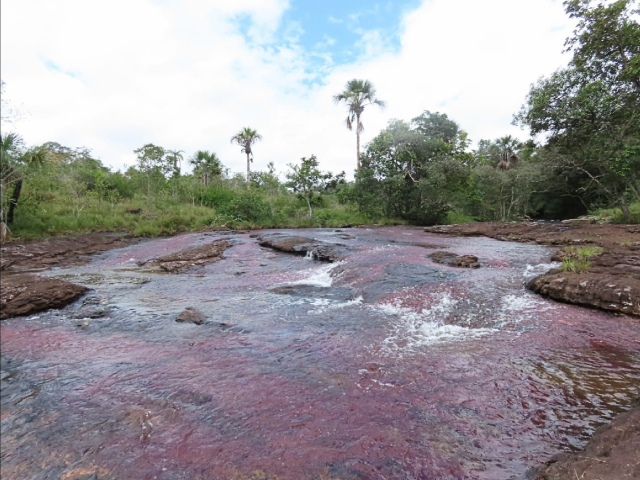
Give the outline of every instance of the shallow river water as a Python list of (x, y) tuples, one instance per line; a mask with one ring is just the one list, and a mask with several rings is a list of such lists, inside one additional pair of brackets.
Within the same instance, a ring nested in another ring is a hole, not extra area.
[[(2, 477), (9, 479), (320, 479), (523, 479), (528, 470), (559, 451), (581, 448), (595, 428), (627, 408), (640, 393), (640, 321), (550, 301), (524, 290), (525, 280), (546, 269), (551, 248), (478, 238), (450, 238), (427, 234), (414, 227), (281, 231), (341, 244), (346, 258), (333, 264), (265, 249), (246, 233), (200, 233), (147, 241), (96, 256), (89, 265), (46, 272), (94, 289), (66, 309), (1, 322), (2, 380)], [(163, 274), (147, 272), (136, 263), (222, 238), (232, 243), (221, 261), (183, 274)], [(432, 263), (426, 255), (438, 249), (479, 256), (480, 269), (456, 269)], [(188, 306), (207, 315), (203, 325), (177, 323), (174, 318)]]

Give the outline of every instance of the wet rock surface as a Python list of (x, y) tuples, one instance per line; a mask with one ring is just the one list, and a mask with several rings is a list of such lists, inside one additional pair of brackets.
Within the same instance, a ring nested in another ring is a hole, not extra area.
[[(335, 243), (327, 243), (316, 239), (300, 236), (277, 234), (266, 234), (257, 236), (257, 241), (261, 246), (287, 253), (291, 253), (301, 255), (310, 255), (316, 260), (328, 262), (335, 262), (342, 258), (346, 253), (346, 245)], [(344, 239), (343, 234), (337, 234), (338, 237)], [(350, 239), (356, 238), (349, 235)]]
[(152, 259), (139, 262), (138, 265), (150, 271), (161, 271), (169, 273), (180, 273), (188, 269), (206, 265), (220, 260), (225, 250), (230, 247), (230, 243), (225, 240), (218, 240), (201, 246), (184, 250), (157, 258)]
[(0, 283), (0, 320), (16, 316), (27, 315), (53, 308), (62, 308), (75, 300), (86, 292), (87, 288), (63, 280), (38, 276), (34, 274), (3, 274)]
[(535, 478), (539, 480), (564, 480), (576, 478), (586, 480), (612, 480), (635, 479), (640, 478), (640, 455), (638, 451), (640, 446), (640, 399), (636, 399), (634, 407), (629, 411), (621, 414), (610, 423), (599, 427), (585, 448), (580, 452), (558, 454), (548, 461), (545, 466), (539, 469)]
[(428, 255), (434, 262), (460, 268), (479, 268), (478, 257), (471, 255), (458, 255), (454, 253), (443, 251), (437, 251)]
[(57, 237), (25, 243), (16, 241), (3, 243), (0, 249), (1, 271), (18, 272), (39, 271), (62, 263), (66, 266), (87, 264), (90, 260), (90, 255), (112, 249), (129, 245), (138, 241), (123, 234), (99, 234), (98, 233), (65, 237)]
[(441, 226), (424, 228), (426, 232), (452, 235), (471, 236), (486, 236), (506, 241), (531, 242), (562, 247), (551, 258), (556, 261), (562, 261), (570, 251), (575, 251), (582, 246), (599, 247), (602, 251), (586, 259), (586, 266), (578, 273), (551, 271), (529, 282), (529, 288), (537, 293), (548, 296), (556, 300), (633, 315), (640, 315), (640, 226), (632, 225), (596, 225), (589, 223), (528, 223), (484, 223)]
[[(338, 262), (319, 262), (303, 254), (285, 255), (260, 245), (249, 233), (189, 234), (150, 240), (100, 254), (87, 265), (53, 269), (49, 274), (91, 286), (91, 294), (65, 308), (1, 322), (2, 472), (8, 478), (99, 478), (175, 480), (189, 478), (312, 480), (403, 478), (505, 480), (521, 477), (559, 452), (582, 449), (596, 428), (627, 409), (640, 393), (640, 326), (636, 319), (552, 301), (523, 288), (532, 272), (546, 271), (553, 248), (493, 240), (438, 237), (411, 227), (359, 228), (348, 241), (327, 229), (259, 233), (313, 239), (319, 244), (349, 243)], [(139, 264), (223, 239), (233, 244), (223, 258), (179, 275), (154, 274)], [(474, 251), (482, 260), (483, 268), (456, 268), (434, 264), (427, 256), (440, 249), (460, 255)], [(202, 326), (180, 325), (175, 319), (190, 308), (207, 318)]]

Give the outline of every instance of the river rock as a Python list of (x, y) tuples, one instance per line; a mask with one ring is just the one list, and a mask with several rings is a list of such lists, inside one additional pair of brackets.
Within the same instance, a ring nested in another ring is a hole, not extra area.
[(0, 320), (16, 316), (27, 315), (53, 308), (61, 308), (69, 304), (86, 292), (88, 288), (59, 279), (44, 277), (32, 274), (19, 274), (11, 275), (3, 274), (1, 279), (0, 298)]
[(143, 266), (149, 270), (162, 271), (170, 273), (180, 273), (183, 271), (196, 266), (201, 266), (221, 260), (223, 252), (231, 245), (227, 240), (219, 240), (205, 245), (180, 251), (178, 252), (138, 263), (139, 266)]
[(176, 319), (176, 322), (183, 323), (192, 323), (197, 325), (201, 325), (205, 320), (205, 316), (201, 312), (194, 308), (188, 307), (181, 313), (180, 313)]
[(640, 443), (640, 399), (636, 399), (635, 404), (630, 411), (618, 415), (611, 423), (598, 428), (584, 450), (572, 453), (561, 453), (551, 458), (544, 467), (539, 469), (535, 478), (539, 480), (591, 479), (612, 480), (639, 478), (640, 470), (638, 447)]
[(259, 235), (257, 239), (260, 246), (271, 248), (282, 252), (303, 255), (311, 254), (314, 259), (327, 262), (334, 262), (343, 257), (342, 251), (346, 245), (340, 244), (325, 243), (308, 237), (284, 235), (280, 234)]
[(428, 255), (434, 262), (460, 268), (479, 268), (478, 257), (471, 255), (464, 255), (460, 256), (450, 252), (442, 251), (438, 251)]
[(616, 275), (597, 273), (573, 273), (553, 270), (548, 273), (534, 278), (527, 284), (527, 288), (536, 293), (547, 296), (553, 299), (565, 302), (593, 307), (611, 311), (640, 316), (640, 280), (633, 278)]

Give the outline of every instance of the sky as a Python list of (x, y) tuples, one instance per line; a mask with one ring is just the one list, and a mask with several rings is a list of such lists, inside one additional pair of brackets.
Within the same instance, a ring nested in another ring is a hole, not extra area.
[(520, 109), (533, 82), (567, 64), (569, 57), (562, 53), (564, 41), (574, 29), (559, 0), (409, 0), (389, 1), (233, 0), (116, 0), (104, 1), (68, 0), (3, 0), (0, 9), (0, 69), (5, 86), (4, 98), (23, 113), (18, 121), (2, 125), (2, 132), (16, 131), (31, 145), (54, 141), (71, 148), (86, 146), (106, 165), (119, 170), (135, 164), (134, 150), (148, 143), (183, 152), (186, 159), (197, 150), (215, 151), (232, 173), (246, 170), (246, 158), (229, 139), (245, 126), (256, 129), (264, 139), (254, 147), (254, 170), (265, 170), (271, 161), (280, 173), (304, 156), (316, 155), (322, 169), (352, 175), (356, 164), (356, 137), (345, 125), (346, 107), (332, 102), (350, 78), (369, 79), (387, 108), (367, 107), (363, 115), (363, 144), (374, 138), (392, 119), (410, 120), (426, 110), (445, 113), (465, 130), (473, 141), (511, 135), (526, 139), (529, 133), (511, 124), (513, 116)]

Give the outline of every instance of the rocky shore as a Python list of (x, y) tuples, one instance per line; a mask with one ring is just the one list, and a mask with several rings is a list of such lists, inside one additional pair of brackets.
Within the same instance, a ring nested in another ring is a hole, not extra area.
[(566, 262), (558, 269), (554, 269), (530, 281), (527, 286), (532, 291), (560, 301), (636, 316), (640, 316), (640, 226), (630, 225), (606, 225), (526, 222), (522, 223), (480, 223), (427, 227), (426, 232), (458, 236), (484, 236), (500, 240), (543, 244), (560, 247), (552, 260), (561, 262), (573, 255), (576, 262)]

